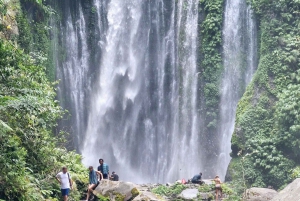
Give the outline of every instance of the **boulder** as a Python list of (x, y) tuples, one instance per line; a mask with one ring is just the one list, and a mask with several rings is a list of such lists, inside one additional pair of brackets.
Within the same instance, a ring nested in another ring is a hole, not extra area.
[(274, 189), (262, 188), (251, 188), (246, 191), (245, 200), (248, 201), (269, 201), (277, 195), (277, 191), (273, 190)]
[(300, 199), (300, 178), (299, 178), (295, 180), (285, 188), (276, 195), (271, 201), (299, 201)]
[(197, 198), (199, 192), (198, 189), (186, 189), (182, 191), (178, 197), (185, 200), (192, 200)]
[(101, 198), (106, 197), (110, 199), (110, 201), (124, 201), (131, 200), (138, 196), (139, 194), (139, 190), (138, 192), (137, 187), (135, 184), (128, 182), (115, 181), (105, 180), (101, 180), (100, 184), (98, 186), (93, 192), (93, 193), (96, 197)]
[(154, 194), (148, 191), (142, 191), (144, 192), (140, 192), (140, 194), (132, 200), (135, 201), (162, 201), (163, 199), (158, 197)]

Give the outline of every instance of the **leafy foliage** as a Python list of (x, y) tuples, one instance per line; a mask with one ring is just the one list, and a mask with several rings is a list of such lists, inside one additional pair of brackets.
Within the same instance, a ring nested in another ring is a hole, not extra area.
[(200, 73), (199, 80), (201, 87), (201, 95), (200, 99), (204, 103), (202, 113), (203, 119), (205, 119), (204, 126), (205, 133), (209, 136), (215, 133), (218, 121), (217, 117), (219, 113), (218, 108), (219, 101), (220, 97), (219, 90), (219, 85), (220, 77), (222, 70), (221, 46), (222, 44), (222, 33), (223, 11), (223, 0), (200, 0), (201, 13), (203, 13), (202, 20), (199, 29), (200, 33), (199, 50), (199, 67)]
[[(53, 130), (56, 126), (57, 119), (61, 118), (63, 112), (55, 100), (56, 93), (53, 88), (53, 84), (49, 83), (43, 67), (35, 65), (35, 60), (31, 57), (27, 55), (17, 47), (0, 39), (0, 115), (1, 119), (0, 124), (0, 166), (1, 170), (0, 177), (0, 199), (11, 200), (42, 200), (48, 198), (59, 198), (59, 187), (54, 177), (59, 170), (63, 165), (69, 166), (72, 177), (78, 187), (83, 188), (87, 181), (85, 170), (81, 163), (81, 157), (73, 152), (69, 152), (63, 148), (59, 148), (58, 144), (64, 141), (52, 135)], [(81, 197), (77, 190), (73, 190), (71, 200), (77, 200)], [(64, 139), (63, 135), (59, 138)]]
[(178, 183), (175, 184), (170, 186), (161, 185), (157, 187), (152, 189), (152, 192), (159, 195), (170, 196), (175, 196), (181, 193), (186, 187), (185, 185)]
[[(299, 83), (300, 79), (299, 75), (300, 63), (299, 57), (300, 41), (299, 34), (300, 15), (299, 17), (300, 3), (298, 0), (269, 1), (258, 0), (249, 0), (257, 16), (260, 26), (260, 57), (259, 66), (252, 82), (248, 87), (238, 106), (236, 121), (236, 128), (232, 140), (233, 157), (238, 157), (237, 160), (244, 160), (244, 167), (245, 179), (248, 185), (262, 187), (272, 186), (275, 188), (281, 188), (293, 179), (292, 170), (300, 163), (299, 158), (300, 151), (299, 120), (300, 105), (299, 104)], [(241, 175), (242, 168), (232, 174)]]
[(200, 193), (201, 192), (206, 193), (206, 192), (210, 192), (214, 190), (215, 186), (214, 184), (209, 185), (207, 184), (202, 184), (204, 185), (200, 185), (198, 189)]

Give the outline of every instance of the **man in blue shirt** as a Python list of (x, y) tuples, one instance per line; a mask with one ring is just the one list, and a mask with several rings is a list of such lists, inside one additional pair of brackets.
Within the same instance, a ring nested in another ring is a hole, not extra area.
[(202, 180), (202, 174), (200, 171), (200, 174), (194, 176), (191, 181), (193, 182), (191, 183), (197, 184), (201, 184), (202, 183), (201, 178)]
[(108, 179), (109, 177), (109, 167), (106, 163), (105, 164), (103, 159), (99, 159), (100, 166), (98, 166), (98, 171), (100, 171), (103, 175), (103, 179)]

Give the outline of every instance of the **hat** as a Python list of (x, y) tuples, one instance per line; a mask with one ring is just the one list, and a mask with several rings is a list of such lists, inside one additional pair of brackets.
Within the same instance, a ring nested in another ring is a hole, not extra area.
[(113, 174), (115, 174), (114, 170), (112, 173)]

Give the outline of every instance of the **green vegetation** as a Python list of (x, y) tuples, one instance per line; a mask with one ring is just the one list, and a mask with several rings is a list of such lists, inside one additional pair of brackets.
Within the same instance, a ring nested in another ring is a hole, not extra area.
[(35, 60), (37, 65), (41, 65), (46, 67), (46, 74), (49, 80), (55, 81), (55, 67), (51, 58), (52, 54), (50, 35), (49, 30), (51, 29), (50, 22), (50, 18), (54, 13), (50, 6), (45, 5), (45, 1), (24, 0), (20, 0), (21, 10), (17, 14), (16, 18), (18, 25), (19, 33), (18, 40), (18, 44), (24, 49), (25, 53), (30, 54)]
[(152, 192), (155, 194), (163, 196), (175, 196), (179, 194), (185, 189), (186, 189), (186, 186), (180, 183), (175, 184), (170, 186), (161, 185), (157, 187), (152, 189)]
[(137, 188), (134, 188), (131, 190), (132, 198), (134, 198), (139, 195), (139, 190), (138, 192)]
[[(55, 137), (52, 133), (56, 125), (57, 119), (61, 117), (63, 112), (55, 100), (55, 95), (53, 84), (49, 83), (46, 76), (44, 67), (36, 66), (34, 60), (9, 42), (0, 39), (0, 114), (1, 118), (0, 125), (0, 140), (1, 146), (0, 151), (1, 155), (0, 160), (1, 171), (0, 176), (0, 199), (11, 200), (40, 200), (46, 198), (60, 198), (59, 187), (54, 177), (63, 165), (68, 166), (76, 186), (81, 190), (86, 186), (87, 180), (85, 169), (81, 163), (81, 156), (73, 152), (69, 152), (58, 145), (64, 143), (64, 136)], [(78, 200), (80, 195), (76, 189), (72, 193), (72, 200)]]
[(206, 184), (202, 184), (204, 185), (200, 185), (198, 189), (199, 192), (203, 192), (204, 193), (213, 191), (215, 189), (215, 185), (213, 184), (210, 185)]
[(219, 99), (219, 80), (222, 69), (221, 47), (222, 43), (222, 33), (223, 11), (223, 0), (200, 0), (200, 6), (202, 9), (203, 14), (204, 12), (203, 21), (199, 27), (200, 33), (200, 57), (199, 62), (201, 77), (200, 75), (200, 80), (202, 87), (202, 92), (203, 96), (201, 98), (203, 99), (204, 105), (205, 127), (208, 133), (214, 133), (217, 125), (218, 118), (217, 117), (219, 113), (218, 109)]
[(273, 1), (253, 0), (249, 0), (256, 14), (260, 27), (260, 57), (258, 69), (251, 84), (247, 88), (246, 92), (239, 103), (237, 111), (236, 122), (236, 128), (232, 140), (233, 160), (230, 166), (230, 170), (233, 181), (240, 184), (240, 187), (244, 182), (247, 187), (253, 186), (262, 187), (272, 186), (277, 189), (281, 189), (294, 178), (298, 176), (296, 166), (299, 166), (300, 144), (300, 121), (299, 117), (300, 107), (299, 100), (300, 78), (299, 74), (300, 64), (299, 56), (300, 42), (299, 30), (300, 22), (300, 1), (296, 0)]

